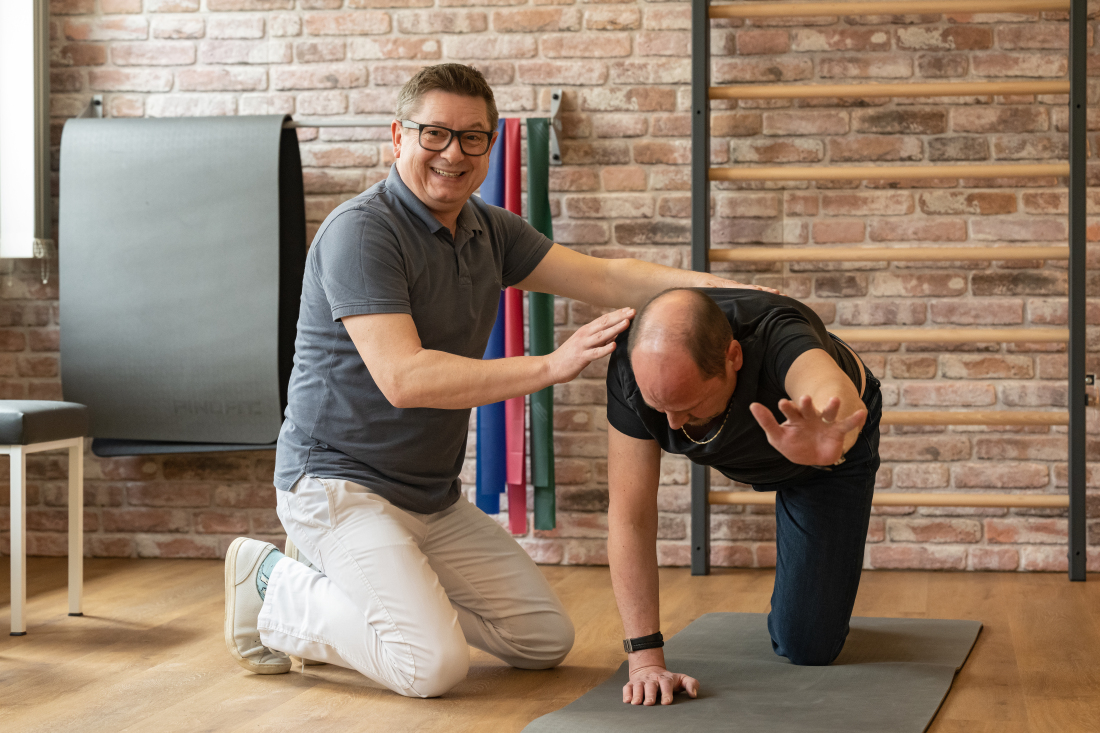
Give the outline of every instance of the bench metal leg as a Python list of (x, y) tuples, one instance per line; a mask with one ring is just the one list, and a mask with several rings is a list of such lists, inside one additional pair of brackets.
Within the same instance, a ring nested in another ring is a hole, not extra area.
[(79, 439), (69, 450), (69, 506), (68, 580), (69, 616), (82, 616), (83, 556), (83, 512), (84, 508), (83, 487), (83, 440)]
[(20, 636), (26, 633), (25, 609), (26, 597), (26, 455), (20, 446), (12, 446), (9, 452), (10, 460), (10, 550), (11, 572), (11, 636)]

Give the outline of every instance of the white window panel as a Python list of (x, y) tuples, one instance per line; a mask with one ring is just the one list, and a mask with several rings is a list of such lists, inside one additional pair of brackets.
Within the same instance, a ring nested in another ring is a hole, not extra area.
[(50, 223), (48, 102), (49, 84), (47, 61), (48, 39), (48, 0), (0, 0), (0, 257), (9, 258), (41, 256), (49, 252)]

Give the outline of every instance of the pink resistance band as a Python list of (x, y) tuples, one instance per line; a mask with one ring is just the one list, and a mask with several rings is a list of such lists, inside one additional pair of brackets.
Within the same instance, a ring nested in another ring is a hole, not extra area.
[[(508, 492), (509, 531), (514, 534), (527, 534), (527, 508), (525, 458), (525, 398), (521, 396), (507, 400), (505, 407), (506, 441), (506, 477)], [(522, 217), (521, 188), (521, 132), (519, 119), (505, 119), (505, 150), (504, 165), (505, 175), (504, 200), (506, 209)], [(510, 287), (505, 290), (505, 357), (524, 356), (524, 331), (523, 296), (521, 291)]]

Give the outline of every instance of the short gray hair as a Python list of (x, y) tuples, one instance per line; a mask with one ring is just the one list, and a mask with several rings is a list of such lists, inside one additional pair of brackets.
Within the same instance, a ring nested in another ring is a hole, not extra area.
[(481, 98), (485, 101), (490, 131), (497, 131), (499, 116), (492, 90), (480, 71), (469, 66), (455, 63), (446, 63), (426, 67), (417, 72), (400, 90), (396, 104), (395, 114), (398, 120), (406, 120), (417, 111), (425, 94), (437, 90), (469, 97)]

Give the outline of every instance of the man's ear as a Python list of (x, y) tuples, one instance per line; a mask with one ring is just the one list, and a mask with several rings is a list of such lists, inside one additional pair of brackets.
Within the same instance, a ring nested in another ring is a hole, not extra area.
[(726, 360), (731, 366), (734, 372), (739, 371), (743, 364), (743, 353), (739, 343), (736, 339), (732, 339), (727, 349), (726, 354)]
[(404, 129), (400, 121), (394, 120), (391, 124), (391, 133), (393, 145), (393, 154), (395, 159), (400, 157), (400, 150)]

